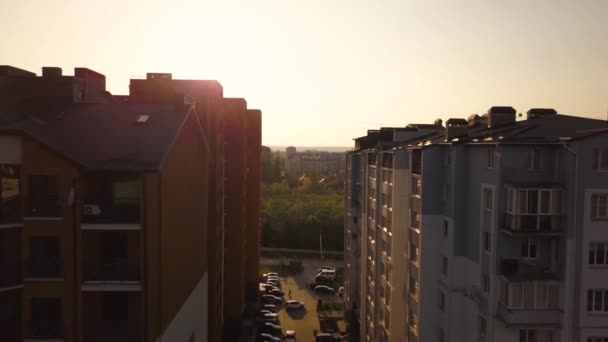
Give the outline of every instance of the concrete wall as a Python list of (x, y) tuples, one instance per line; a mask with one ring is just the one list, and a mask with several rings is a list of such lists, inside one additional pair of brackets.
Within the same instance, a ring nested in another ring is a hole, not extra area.
[[(207, 189), (209, 161), (208, 151), (195, 115), (191, 114), (178, 134), (163, 163), (160, 177), (161, 225), (160, 243), (161, 249), (160, 277), (161, 323), (162, 329), (169, 326), (195, 289), (203, 279), (205, 294), (207, 286), (208, 258), (207, 249), (208, 243), (207, 238), (208, 224), (207, 217), (208, 203)], [(206, 336), (207, 316), (201, 314), (192, 319), (192, 331), (205, 331)], [(206, 308), (208, 304), (202, 300), (197, 304)]]

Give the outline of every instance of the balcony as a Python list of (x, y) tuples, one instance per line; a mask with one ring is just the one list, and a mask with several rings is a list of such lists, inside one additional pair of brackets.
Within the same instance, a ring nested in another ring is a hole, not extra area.
[(141, 270), (140, 265), (136, 261), (125, 258), (108, 258), (97, 261), (99, 263), (89, 262), (87, 266), (84, 270), (84, 277), (83, 290), (88, 291), (108, 290), (113, 291), (117, 290), (134, 291), (141, 290), (140, 280), (141, 278)]
[(82, 221), (82, 229), (95, 230), (136, 230), (140, 229), (141, 217), (141, 209), (139, 205), (135, 204), (124, 204), (104, 203), (89, 201), (83, 206)]
[(21, 332), (21, 320), (17, 319), (8, 320), (6, 319), (0, 319), (0, 334), (2, 337), (3, 341), (22, 341)]
[(14, 263), (0, 265), (0, 291), (7, 289), (11, 289), (17, 287), (21, 287), (23, 282), (21, 269), (21, 265), (18, 261)]
[(537, 214), (514, 214), (503, 212), (502, 229), (504, 233), (513, 236), (548, 236), (546, 237), (559, 236), (562, 234), (560, 223), (561, 215)]
[(127, 320), (104, 320), (100, 321), (86, 323), (85, 334), (85, 340), (88, 342), (105, 342), (109, 341), (116, 342), (137, 342), (141, 341), (138, 327), (133, 325), (132, 323)]
[(60, 320), (35, 320), (26, 322), (26, 340), (64, 340), (64, 322)]
[(562, 311), (556, 308), (529, 309), (523, 308), (510, 308), (505, 304), (500, 301), (497, 310), (497, 318), (503, 322), (508, 327), (560, 327), (561, 322)]
[(63, 278), (63, 261), (61, 258), (53, 257), (33, 257), (28, 259), (27, 264), (27, 278), (48, 278), (52, 279)]
[(60, 203), (54, 201), (36, 202), (28, 201), (26, 205), (26, 211), (24, 214), (25, 218), (29, 220), (62, 220), (64, 216), (64, 209)]
[(502, 259), (500, 263), (500, 272), (503, 277), (511, 281), (517, 282), (526, 281), (560, 281), (561, 277), (557, 272), (552, 270), (548, 265), (544, 264), (524, 262), (519, 259)]

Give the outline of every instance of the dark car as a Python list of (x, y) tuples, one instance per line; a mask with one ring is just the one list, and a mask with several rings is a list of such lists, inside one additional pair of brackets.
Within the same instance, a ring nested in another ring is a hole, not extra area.
[(259, 326), (259, 331), (263, 333), (276, 334), (280, 334), (282, 333), (282, 329), (280, 325), (271, 323), (269, 322), (265, 322)]
[(282, 303), (283, 299), (280, 297), (268, 294), (264, 294), (263, 296), (262, 294), (262, 300), (266, 303)]
[(314, 291), (318, 294), (322, 293), (327, 294), (331, 294), (335, 293), (335, 290), (332, 288), (328, 286), (322, 285), (320, 285), (315, 287)]
[(280, 297), (284, 295), (284, 292), (279, 289), (275, 289), (277, 288), (273, 289), (272, 288), (269, 292), (268, 290), (268, 294)]

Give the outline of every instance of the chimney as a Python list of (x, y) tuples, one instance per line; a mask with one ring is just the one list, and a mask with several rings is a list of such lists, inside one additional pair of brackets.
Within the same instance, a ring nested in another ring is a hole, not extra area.
[(146, 75), (146, 79), (149, 80), (171, 80), (172, 78), (172, 74), (170, 73), (147, 73)]
[(47, 78), (53, 78), (62, 77), (62, 69), (58, 67), (43, 67), (42, 70), (42, 77)]
[(443, 125), (443, 120), (441, 118), (437, 118), (434, 122), (434, 125), (438, 127), (442, 127)]
[(466, 119), (451, 118), (446, 121), (446, 126), (445, 130), (446, 140), (450, 140), (467, 135), (468, 127), (468, 123)]
[(491, 128), (504, 125), (515, 123), (516, 119), (516, 112), (514, 108), (509, 106), (493, 106), (488, 110), (487, 117), (488, 128)]
[(527, 113), (527, 118), (528, 120), (541, 117), (546, 117), (553, 116), (557, 115), (557, 111), (555, 109), (549, 108), (531, 108)]

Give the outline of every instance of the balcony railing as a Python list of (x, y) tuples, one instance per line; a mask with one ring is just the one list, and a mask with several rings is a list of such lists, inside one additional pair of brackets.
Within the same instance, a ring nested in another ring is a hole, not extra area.
[(26, 339), (64, 339), (64, 322), (60, 320), (34, 320), (26, 322)]
[(85, 329), (84, 333), (86, 342), (104, 342), (108, 341), (119, 342), (139, 342), (141, 339), (139, 335), (139, 328), (135, 322), (131, 322), (127, 320), (102, 320), (104, 321), (90, 322), (85, 323)]
[(64, 215), (64, 210), (61, 204), (57, 202), (50, 202), (36, 203), (28, 202), (24, 216), (28, 217), (43, 218), (62, 218)]
[(63, 261), (61, 258), (51, 257), (35, 257), (28, 259), (27, 265), (27, 276), (31, 278), (59, 278), (63, 277)]
[(552, 235), (561, 233), (560, 220), (560, 215), (539, 214), (535, 215), (525, 214), (519, 214), (503, 213), (503, 228), (507, 233), (514, 234), (539, 234), (537, 235), (547, 234)]
[(519, 308), (510, 308), (502, 302), (499, 302), (496, 315), (498, 319), (505, 323), (508, 326), (528, 326), (532, 325), (555, 326), (560, 326), (562, 313), (558, 308), (539, 308), (535, 309)]
[(18, 285), (22, 283), (22, 272), (20, 263), (12, 263), (10, 264), (0, 265), (0, 287), (8, 287)]
[(86, 224), (136, 224), (140, 223), (140, 206), (138, 205), (117, 204), (111, 203), (101, 203), (92, 201), (86, 203), (83, 207), (82, 222)]
[(10, 320), (4, 319), (0, 319), (0, 336), (2, 336), (2, 341), (22, 341), (21, 332), (21, 320), (16, 319)]
[(140, 281), (141, 271), (139, 265), (130, 264), (128, 259), (118, 258), (120, 259), (115, 259), (103, 260), (99, 266), (95, 267), (88, 267), (84, 270), (85, 274), (85, 281)]

